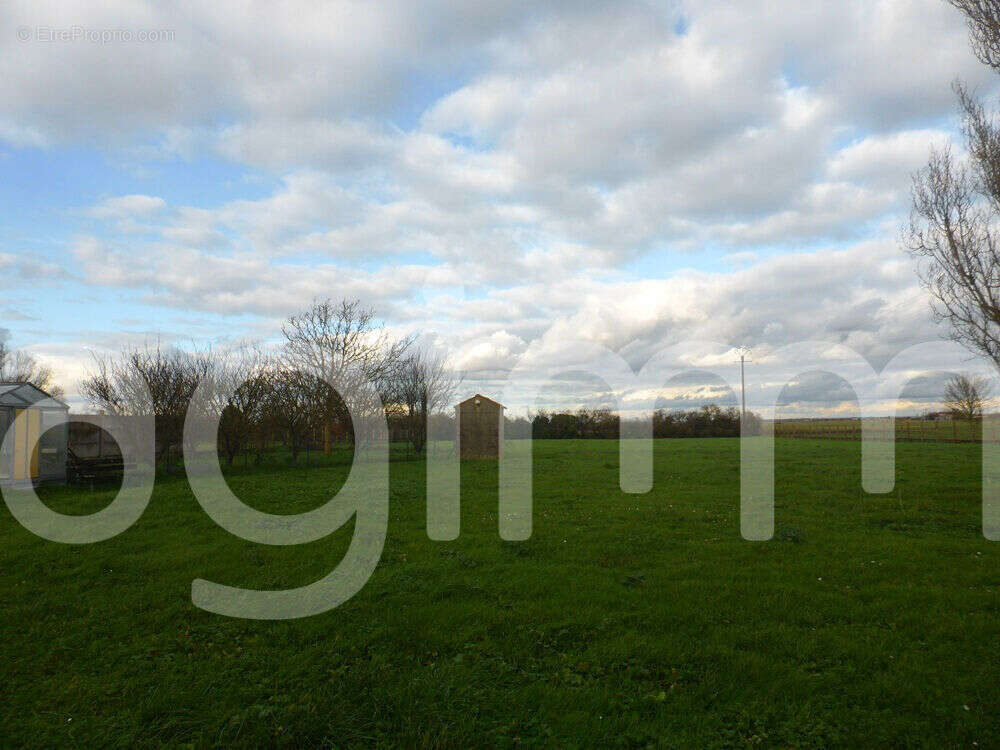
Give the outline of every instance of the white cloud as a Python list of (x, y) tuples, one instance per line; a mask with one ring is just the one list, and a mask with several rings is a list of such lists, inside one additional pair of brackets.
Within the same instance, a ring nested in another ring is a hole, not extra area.
[(881, 135), (874, 135), (863, 138), (838, 151), (830, 157), (827, 163), (827, 171), (833, 179), (848, 180), (894, 190), (904, 190), (908, 188), (910, 175), (924, 165), (932, 148), (942, 146), (951, 142), (950, 133), (937, 129), (923, 129), (902, 131)]
[[(994, 90), (991, 76), (969, 53), (961, 16), (939, 0), (815, 2), (570, 2), (540, 6), (522, 1), (457, 3), (429, 2), (286, 4), (246, 13), (234, 3), (105, 3), (81, 13), (74, 4), (16, 2), (6, 11), (7, 26), (172, 29), (173, 40), (156, 44), (33, 43), (0, 45), (0, 96), (5, 104), (0, 139), (16, 148), (80, 147), (143, 161), (189, 164), (196, 180), (200, 160), (223, 159), (261, 174), (272, 190), (187, 201), (135, 194), (108, 197), (86, 211), (87, 231), (67, 252), (87, 283), (133, 295), (141, 303), (181, 310), (256, 317), (262, 329), (315, 296), (359, 295), (400, 327), (433, 329), (462, 350), (464, 367), (494, 373), (528, 350), (580, 333), (640, 360), (663, 342), (687, 335), (768, 347), (816, 334), (849, 344), (877, 360), (908, 343), (938, 334), (894, 237), (907, 203), (908, 175), (925, 160), (929, 145), (954, 137), (953, 77)], [(0, 267), (14, 269), (5, 284), (59, 278), (60, 264), (0, 253)], [(642, 265), (652, 250), (664, 262)], [(698, 254), (707, 246), (721, 262)], [(686, 265), (718, 271), (678, 271)]]
[(100, 205), (90, 207), (88, 214), (95, 218), (104, 219), (116, 218), (121, 219), (135, 217), (145, 217), (163, 210), (167, 206), (163, 198), (153, 196), (134, 194), (105, 199)]

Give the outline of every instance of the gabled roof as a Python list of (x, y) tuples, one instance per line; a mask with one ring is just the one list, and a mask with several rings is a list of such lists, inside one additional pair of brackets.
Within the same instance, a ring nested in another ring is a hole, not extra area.
[(0, 407), (26, 408), (36, 405), (43, 407), (68, 408), (67, 404), (61, 400), (51, 396), (39, 388), (29, 383), (20, 382), (16, 383), (0, 383)]
[(458, 404), (460, 406), (469, 402), (473, 402), (477, 400), (484, 400), (501, 408), (501, 409), (505, 409), (506, 407), (494, 400), (482, 395), (477, 393), (477, 394), (463, 401)]

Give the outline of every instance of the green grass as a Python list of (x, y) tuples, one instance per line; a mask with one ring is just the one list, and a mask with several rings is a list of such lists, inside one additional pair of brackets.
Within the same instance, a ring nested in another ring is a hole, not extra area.
[[(778, 440), (776, 539), (763, 543), (744, 542), (738, 534), (738, 443), (732, 439), (656, 441), (656, 488), (646, 495), (624, 495), (617, 487), (617, 443), (601, 441), (536, 442), (535, 534), (525, 543), (504, 543), (497, 536), (496, 465), (472, 461), (463, 468), (462, 534), (456, 542), (436, 543), (426, 538), (422, 463), (393, 463), (390, 527), (383, 560), (366, 587), (346, 605), (325, 614), (297, 621), (261, 622), (222, 618), (193, 608), (189, 586), (196, 577), (244, 587), (293, 588), (321, 577), (336, 565), (350, 538), (350, 525), (329, 538), (299, 547), (266, 547), (241, 541), (211, 523), (179, 477), (160, 480), (146, 514), (125, 534), (97, 545), (67, 546), (36, 539), (4, 511), (0, 517), (0, 665), (0, 745), (232, 745), (618, 746), (995, 746), (1000, 735), (1000, 547), (981, 537), (978, 445), (899, 444), (897, 489), (885, 497), (862, 494), (858, 442)], [(240, 469), (229, 480), (236, 493), (259, 509), (294, 513), (318, 506), (344, 478), (343, 465), (305, 469)], [(62, 512), (92, 512), (111, 495), (52, 489), (45, 501)]]

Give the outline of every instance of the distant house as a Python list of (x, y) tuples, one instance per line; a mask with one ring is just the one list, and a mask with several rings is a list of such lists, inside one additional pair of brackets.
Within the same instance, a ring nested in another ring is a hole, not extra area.
[(459, 446), (459, 454), (461, 458), (476, 458), (497, 459), (502, 456), (503, 446), (504, 406), (480, 394), (476, 395), (459, 403), (455, 408), (457, 438)]

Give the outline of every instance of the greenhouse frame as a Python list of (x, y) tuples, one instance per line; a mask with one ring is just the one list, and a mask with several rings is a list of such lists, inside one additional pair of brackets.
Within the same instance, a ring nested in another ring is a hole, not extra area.
[(0, 485), (32, 484), (44, 482), (64, 482), (66, 477), (68, 405), (29, 383), (0, 383)]

